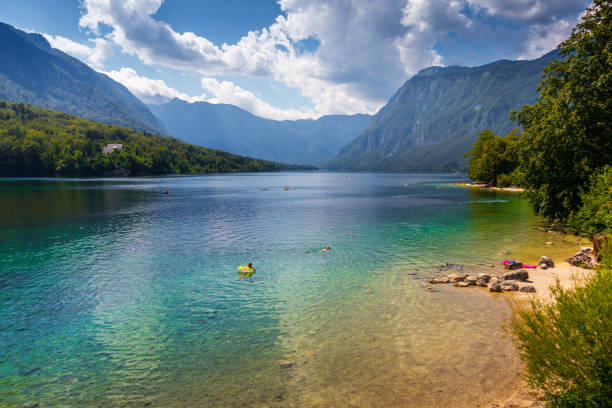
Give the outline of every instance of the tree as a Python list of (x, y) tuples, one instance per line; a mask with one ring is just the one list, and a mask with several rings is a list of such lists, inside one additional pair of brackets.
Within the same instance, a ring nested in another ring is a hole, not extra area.
[(516, 151), (516, 145), (519, 135), (518, 131), (514, 130), (504, 137), (497, 136), (490, 130), (486, 129), (480, 132), (477, 140), (470, 151), (465, 154), (465, 157), (470, 157), (469, 164), (468, 175), (471, 179), (485, 181), (495, 185), (499, 182), (500, 176), (511, 174), (518, 165), (518, 161)]
[(593, 175), (590, 185), (590, 189), (581, 194), (582, 205), (576, 212), (571, 214), (568, 220), (568, 226), (573, 232), (581, 234), (595, 234), (600, 233), (607, 234), (612, 236), (612, 166), (607, 166), (599, 172)]
[(544, 73), (539, 89), (538, 101), (532, 106), (524, 106), (519, 112), (511, 111), (511, 118), (523, 126), (524, 132), (519, 145), (521, 162), (522, 184), (528, 191), (528, 196), (534, 210), (552, 220), (564, 220), (581, 206), (581, 192), (588, 188), (590, 176), (599, 169), (612, 162), (612, 2), (608, 0), (594, 0), (593, 5), (586, 10), (581, 22), (574, 28), (570, 37), (559, 46), (560, 59), (549, 64)]

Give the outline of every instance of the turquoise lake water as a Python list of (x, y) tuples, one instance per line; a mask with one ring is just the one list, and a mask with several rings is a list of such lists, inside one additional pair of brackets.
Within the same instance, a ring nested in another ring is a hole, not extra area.
[[(440, 185), (456, 179), (449, 175), (311, 173), (245, 174), (166, 178), (83, 180), (56, 179), (38, 180), (0, 179), (0, 406), (80, 407), (397, 406), (472, 406), (500, 394), (516, 377), (520, 364), (510, 340), (500, 329), (511, 312), (506, 296), (495, 296), (482, 289), (460, 289), (445, 285), (428, 292), (426, 279), (447, 262), (463, 264), (467, 271), (495, 270), (505, 256), (500, 250), (523, 256), (523, 262), (536, 262), (540, 245), (551, 238), (533, 228), (539, 221), (530, 215), (527, 204), (515, 194), (474, 191)], [(250, 278), (239, 277), (236, 268), (251, 261), (258, 272)], [(330, 244), (332, 249), (322, 254), (316, 250)]]

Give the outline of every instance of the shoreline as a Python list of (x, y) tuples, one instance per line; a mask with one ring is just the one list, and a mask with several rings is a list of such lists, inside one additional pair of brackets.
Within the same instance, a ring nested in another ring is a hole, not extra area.
[(477, 184), (465, 182), (456, 182), (452, 184), (455, 186), (469, 188), (473, 188), (486, 191), (497, 191), (514, 192), (518, 193), (526, 191), (524, 188), (516, 187), (490, 187), (486, 185), (482, 184)]
[[(538, 268), (529, 270), (529, 278), (527, 282), (536, 288), (536, 293), (518, 292), (511, 292), (509, 297), (507, 292), (502, 296), (505, 296), (511, 309), (514, 311), (527, 305), (533, 298), (544, 302), (552, 302), (550, 286), (555, 284), (558, 279), (562, 287), (566, 289), (579, 285), (587, 279), (593, 276), (594, 270), (574, 266), (565, 261), (559, 261), (553, 268), (544, 269)], [(501, 396), (485, 404), (483, 407), (490, 408), (544, 408), (548, 406), (541, 391), (530, 388), (523, 378), (525, 368), (523, 368), (519, 374), (509, 394), (505, 396)]]

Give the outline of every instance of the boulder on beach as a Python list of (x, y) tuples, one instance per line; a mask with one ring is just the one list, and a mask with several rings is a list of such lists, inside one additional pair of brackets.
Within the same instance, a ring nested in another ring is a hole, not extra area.
[(598, 257), (594, 253), (593, 248), (589, 247), (582, 247), (580, 252), (577, 253), (571, 257), (566, 259), (567, 262), (574, 266), (582, 267), (591, 268), (591, 269), (598, 265)]
[(539, 261), (538, 266), (542, 269), (554, 268), (555, 267), (554, 263), (549, 256), (542, 256)]
[(507, 270), (514, 270), (522, 268), (522, 263), (520, 262), (516, 262), (512, 263), (508, 263), (503, 267)]
[(527, 271), (523, 270), (518, 270), (520, 271), (509, 272), (504, 274), (502, 278), (505, 281), (513, 280), (524, 281), (529, 279), (529, 275)]
[(527, 285), (520, 286), (519, 291), (522, 292), (532, 293), (536, 292), (536, 288), (532, 285), (529, 284)]

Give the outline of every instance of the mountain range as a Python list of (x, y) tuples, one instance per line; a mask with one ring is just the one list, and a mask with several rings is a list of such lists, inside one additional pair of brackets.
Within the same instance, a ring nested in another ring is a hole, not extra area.
[(480, 131), (486, 128), (503, 135), (516, 126), (508, 118), (508, 111), (535, 102), (540, 78), (546, 65), (558, 57), (556, 50), (532, 61), (502, 60), (478, 67), (432, 67), (424, 69), (408, 80), (376, 115), (330, 115), (315, 119), (277, 121), (258, 117), (236, 106), (203, 102), (188, 103), (177, 98), (160, 105), (145, 105), (122, 85), (76, 59), (52, 47), (42, 35), (23, 31), (0, 22), (0, 98), (57, 110), (98, 122), (123, 126), (139, 131), (171, 135), (189, 143), (241, 155), (278, 162), (311, 165), (338, 170), (391, 171), (453, 171), (466, 169), (468, 162), (462, 155), (470, 149)]
[(366, 129), (371, 117), (365, 114), (324, 116), (317, 119), (291, 120), (278, 121), (258, 117), (238, 107), (231, 105), (200, 102), (189, 103), (179, 99), (174, 99), (162, 105), (148, 105), (150, 109), (164, 124), (170, 134), (189, 143), (247, 156), (285, 163), (304, 164), (321, 166), (337, 155), (341, 148), (355, 139)]
[(165, 129), (163, 125), (138, 98), (131, 94), (127, 88), (105, 75), (94, 70), (77, 59), (51, 47), (48, 41), (40, 34), (26, 32), (0, 22), (0, 99), (26, 103), (73, 114), (86, 119), (105, 123), (129, 127), (136, 130), (158, 133), (164, 133)]
[(364, 133), (342, 149), (338, 156), (329, 162), (329, 169), (380, 171), (452, 171), (465, 169), (468, 163), (462, 154), (470, 149), (480, 131), (486, 128), (503, 135), (517, 126), (508, 119), (509, 111), (535, 102), (539, 83), (545, 66), (559, 56), (553, 51), (536, 60), (524, 61), (502, 60), (479, 67), (431, 67), (423, 70), (408, 80), (379, 112), (373, 117)]

